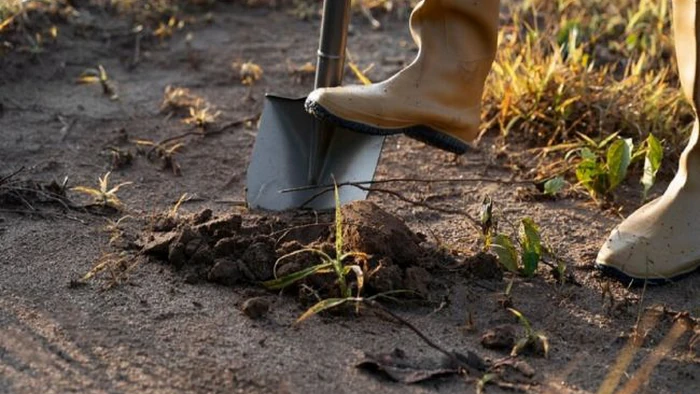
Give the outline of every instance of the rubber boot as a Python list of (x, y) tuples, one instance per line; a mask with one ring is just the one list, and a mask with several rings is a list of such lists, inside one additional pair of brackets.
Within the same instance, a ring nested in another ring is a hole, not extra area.
[(700, 128), (697, 118), (697, 109), (700, 103), (700, 79), (698, 75), (698, 67), (700, 31), (700, 21), (697, 17), (700, 6), (696, 0), (673, 0), (673, 17), (676, 55), (683, 92), (691, 102), (696, 112), (696, 121), (688, 144), (681, 157), (677, 174), (663, 195), (639, 209), (614, 229), (597, 256), (596, 262), (598, 267), (625, 280), (649, 281), (653, 283), (664, 282), (687, 274), (700, 267), (700, 147), (698, 143)]
[(413, 10), (410, 20), (411, 33), (419, 49), (416, 59), (407, 67), (383, 82), (364, 86), (350, 86), (316, 89), (306, 100), (306, 110), (316, 117), (357, 132), (379, 135), (404, 134), (439, 148), (459, 154), (464, 153), (468, 148), (467, 143), (472, 141), (478, 136), (479, 130), (481, 102), (484, 84), (495, 56), (500, 5), (498, 0), (423, 0)]

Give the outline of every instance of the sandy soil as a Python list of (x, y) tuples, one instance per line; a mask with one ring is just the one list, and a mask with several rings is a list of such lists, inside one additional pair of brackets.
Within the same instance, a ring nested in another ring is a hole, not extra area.
[[(472, 392), (477, 386), (467, 377), (446, 377), (415, 385), (404, 385), (354, 368), (366, 353), (387, 353), (399, 347), (410, 357), (440, 357), (404, 326), (370, 312), (359, 317), (321, 316), (294, 327), (290, 325), (303, 310), (294, 296), (279, 296), (248, 284), (228, 286), (193, 279), (156, 258), (141, 263), (123, 284), (104, 291), (105, 278), (74, 286), (102, 254), (112, 251), (105, 225), (123, 215), (100, 211), (65, 210), (59, 205), (30, 200), (42, 214), (28, 214), (24, 204), (0, 206), (0, 393), (45, 393), (326, 392)], [(187, 87), (222, 111), (217, 126), (260, 113), (264, 91), (300, 96), (308, 92), (312, 81), (290, 75), (289, 62), (298, 66), (314, 59), (319, 20), (302, 21), (285, 11), (218, 5), (211, 24), (203, 16), (165, 42), (143, 40), (140, 64), (129, 68), (135, 43), (128, 24), (89, 11), (69, 26), (62, 26), (58, 41), (36, 57), (16, 52), (0, 60), (0, 178), (24, 167), (16, 177), (45, 184), (68, 177), (69, 185), (91, 185), (112, 166), (104, 147), (118, 146), (136, 153), (132, 164), (113, 171), (113, 182), (133, 181), (119, 192), (131, 215), (144, 217), (169, 208), (184, 192), (197, 197), (180, 208), (185, 213), (211, 208), (215, 215), (253, 215), (242, 208), (246, 167), (256, 131), (241, 125), (209, 137), (191, 137), (176, 159), (181, 167), (181, 177), (146, 160), (122, 137), (158, 140), (192, 129), (175, 116), (168, 117), (159, 111), (166, 85)], [(484, 196), (492, 196), (500, 216), (515, 223), (525, 216), (533, 217), (577, 281), (559, 286), (545, 267), (532, 280), (514, 279), (511, 301), (551, 341), (550, 357), (522, 356), (537, 372), (524, 386), (528, 392), (596, 392), (617, 361), (631, 358), (620, 385), (633, 381), (638, 368), (658, 355), (662, 357), (637, 393), (700, 393), (700, 355), (691, 345), (692, 329), (685, 330), (676, 341), (669, 340), (674, 322), (670, 313), (641, 313), (646, 335), (637, 348), (628, 344), (640, 310), (656, 305), (700, 317), (700, 274), (660, 287), (629, 289), (596, 273), (591, 266), (599, 245), (619, 218), (576, 197), (540, 201), (527, 198), (526, 185), (492, 182), (387, 185), (414, 200), (477, 216)], [(458, 263), (456, 269), (433, 268), (428, 300), (388, 306), (445, 348), (463, 352), (471, 350), (492, 361), (507, 356), (507, 352), (484, 349), (479, 340), (486, 329), (518, 322), (502, 306), (502, 294), (510, 279), (475, 279)], [(376, 178), (422, 177), (435, 178), (475, 177), (508, 181), (513, 177), (505, 158), (495, 159), (488, 138), (472, 152), (458, 159), (401, 137), (388, 138)], [(375, 192), (369, 200), (401, 219), (416, 233), (426, 234), (426, 244), (462, 251), (453, 260), (459, 263), (480, 250), (479, 235), (462, 215), (418, 206)], [(362, 65), (377, 64), (369, 76), (376, 81), (390, 75), (416, 54), (404, 21), (388, 18), (382, 31), (375, 31), (360, 17), (355, 18), (348, 48)], [(77, 85), (74, 80), (84, 69), (102, 64), (118, 86), (119, 101), (109, 100), (97, 85)], [(251, 60), (263, 67), (265, 76), (250, 90), (241, 84), (229, 65)], [(240, 310), (250, 297), (262, 297), (272, 305), (263, 319), (251, 319)], [(623, 204), (625, 214), (637, 206), (636, 196)], [(501, 392), (503, 388), (487, 386), (486, 392)]]

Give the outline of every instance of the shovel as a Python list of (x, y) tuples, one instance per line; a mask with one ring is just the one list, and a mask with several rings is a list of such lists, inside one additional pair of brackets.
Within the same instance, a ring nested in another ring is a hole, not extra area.
[[(304, 110), (304, 98), (290, 98), (266, 94), (259, 128), (247, 173), (247, 202), (250, 207), (278, 211), (297, 208), (307, 208), (319, 210), (334, 209), (335, 201), (331, 185), (352, 182), (366, 182), (373, 179), (385, 137), (360, 134), (318, 121)], [(314, 88), (339, 86), (342, 82), (348, 28), (350, 16), (350, 0), (324, 0), (317, 68)], [(344, 187), (339, 190), (341, 203), (365, 199), (369, 191), (353, 187)]]

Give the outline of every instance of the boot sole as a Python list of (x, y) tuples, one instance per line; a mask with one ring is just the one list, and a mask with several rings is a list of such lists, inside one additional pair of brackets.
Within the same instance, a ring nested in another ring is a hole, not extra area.
[(645, 282), (651, 285), (661, 285), (673, 283), (694, 274), (695, 273), (700, 271), (700, 266), (699, 266), (692, 270), (669, 278), (639, 278), (630, 276), (622, 271), (612, 266), (596, 262), (594, 266), (604, 275), (615, 278), (623, 284), (636, 287), (643, 286)]
[(305, 110), (320, 120), (329, 122), (352, 131), (365, 134), (385, 136), (399, 134), (404, 134), (408, 137), (419, 141), (439, 149), (460, 155), (469, 151), (471, 147), (459, 140), (444, 133), (429, 127), (420, 125), (404, 128), (390, 129), (380, 128), (357, 122), (344, 119), (333, 114), (316, 102), (307, 100), (305, 103)]

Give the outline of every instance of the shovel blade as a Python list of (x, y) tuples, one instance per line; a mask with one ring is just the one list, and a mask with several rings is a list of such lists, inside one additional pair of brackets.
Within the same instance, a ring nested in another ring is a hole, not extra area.
[[(247, 173), (247, 202), (250, 207), (278, 211), (297, 208), (307, 208), (319, 210), (327, 210), (336, 207), (332, 190), (319, 194), (325, 188), (316, 188), (287, 192), (280, 191), (309, 186), (310, 160), (313, 133), (319, 122), (304, 110), (304, 98), (295, 99), (266, 95), (259, 129)], [(372, 180), (381, 153), (384, 137), (360, 134), (341, 128), (334, 128), (325, 157), (316, 158), (323, 166), (317, 185), (332, 185), (334, 181), (339, 184), (349, 182), (364, 182)], [(347, 186), (339, 189), (341, 203), (365, 199), (368, 192), (352, 186)]]

